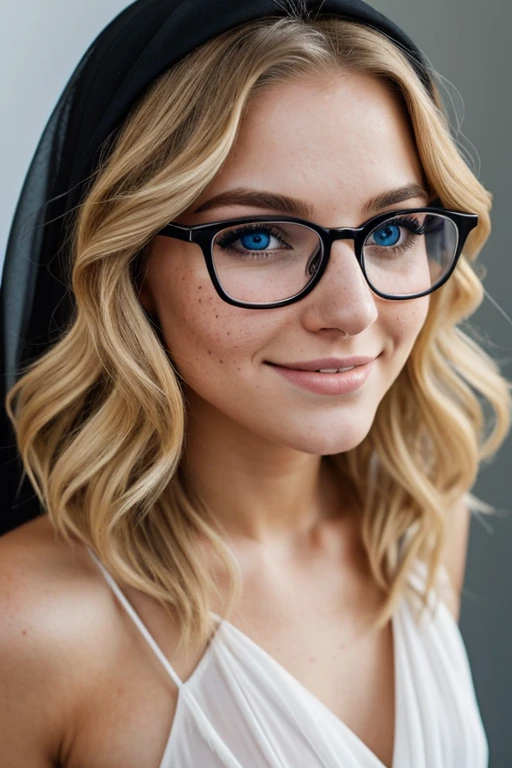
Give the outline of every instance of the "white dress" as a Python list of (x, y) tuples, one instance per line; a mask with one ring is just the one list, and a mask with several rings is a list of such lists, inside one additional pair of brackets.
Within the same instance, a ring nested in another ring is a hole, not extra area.
[[(265, 651), (231, 623), (211, 613), (219, 625), (198, 665), (186, 682), (182, 682), (116, 583), (93, 553), (89, 550), (115, 594), (169, 674), (170, 684), (178, 687), (178, 703), (160, 768), (385, 768), (383, 764), (358, 736)], [(392, 768), (488, 768), (488, 745), (475, 694), (468, 657), (457, 623), (444, 603), (436, 600), (434, 621), (426, 611), (418, 627), (412, 611), (413, 594), (406, 594), (392, 618), (395, 662), (396, 719)], [(409, 578), (421, 588), (427, 571), (419, 560)]]

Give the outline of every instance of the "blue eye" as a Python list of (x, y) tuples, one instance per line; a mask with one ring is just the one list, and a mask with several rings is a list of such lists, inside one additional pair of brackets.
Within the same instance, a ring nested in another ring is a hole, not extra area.
[(250, 233), (240, 237), (240, 241), (243, 247), (248, 249), (253, 248), (260, 250), (264, 250), (268, 247), (270, 240), (270, 236), (264, 233), (261, 229), (259, 232)]
[(259, 224), (255, 223), (228, 229), (219, 234), (215, 242), (215, 248), (237, 254), (241, 257), (250, 258), (273, 258), (283, 255), (281, 251), (294, 249), (285, 240), (281, 232), (276, 228), (265, 223)]
[(400, 227), (392, 224), (388, 224), (381, 227), (374, 231), (372, 235), (376, 244), (380, 246), (393, 246), (397, 244), (400, 239)]

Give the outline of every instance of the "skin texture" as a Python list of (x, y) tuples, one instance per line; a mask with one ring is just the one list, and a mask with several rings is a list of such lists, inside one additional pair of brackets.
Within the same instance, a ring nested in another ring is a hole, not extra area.
[[(195, 479), (234, 540), (265, 546), (292, 548), (315, 530), (326, 513), (323, 493), (329, 482), (321, 467), (321, 456), (351, 450), (368, 434), (379, 404), (403, 367), (425, 319), (430, 297), (398, 302), (378, 298), (367, 285), (356, 261), (351, 240), (335, 242), (327, 272), (312, 292), (298, 303), (270, 310), (252, 310), (233, 307), (218, 297), (208, 276), (202, 252), (197, 245), (157, 235), (152, 245), (140, 301), (157, 316), (172, 360), (186, 383), (190, 415), (186, 460)], [(261, 95), (245, 116), (235, 147), (220, 172), (196, 202), (176, 222), (191, 225), (250, 215), (276, 215), (277, 210), (227, 204), (195, 215), (194, 210), (217, 193), (241, 186), (299, 197), (311, 205), (311, 220), (326, 227), (357, 226), (377, 213), (424, 205), (429, 201), (420, 196), (383, 209), (362, 210), (369, 198), (407, 184), (423, 184), (423, 176), (412, 136), (400, 105), (382, 83), (363, 74), (343, 73), (330, 82), (313, 78), (282, 85)], [(296, 387), (277, 374), (266, 362), (281, 363), (353, 355), (378, 355), (368, 380), (355, 392), (335, 396), (314, 394)]]

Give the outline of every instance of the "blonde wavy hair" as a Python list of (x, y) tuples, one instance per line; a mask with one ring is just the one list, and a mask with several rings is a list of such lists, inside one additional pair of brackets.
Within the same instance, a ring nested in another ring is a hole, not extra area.
[[(218, 590), (211, 570), (199, 556), (201, 542), (209, 544), (228, 577), (228, 616), (241, 592), (241, 573), (215, 516), (182, 472), (180, 464), (186, 432), (186, 405), (178, 374), (171, 363), (158, 331), (137, 298), (148, 249), (154, 235), (192, 204), (220, 170), (234, 144), (244, 113), (263, 89), (310, 74), (335, 79), (340, 70), (365, 73), (385, 80), (404, 104), (430, 191), (448, 208), (478, 213), (479, 222), (451, 279), (432, 296), (428, 316), (404, 368), (380, 404), (370, 433), (355, 449), (327, 459), (355, 495), (362, 518), (363, 539), (375, 581), (388, 595), (374, 623), (384, 627), (407, 585), (407, 575), (416, 559), (426, 562), (428, 578), (422, 604), (434, 583), (444, 544), (447, 514), (474, 485), (480, 462), (494, 454), (510, 427), (510, 388), (491, 357), (457, 325), (473, 313), (483, 299), (483, 286), (472, 265), (489, 234), (491, 197), (471, 171), (457, 148), (437, 85), (432, 101), (402, 49), (376, 30), (341, 18), (309, 19), (291, 14), (247, 23), (211, 39), (163, 74), (136, 104), (93, 177), (85, 199), (77, 210), (72, 233), (70, 274), (77, 310), (58, 342), (26, 370), (5, 398), (25, 470), (54, 528), (73, 546), (73, 536), (91, 548), (116, 579), (155, 597), (178, 622), (181, 646), (207, 643), (210, 634), (209, 589)], [(492, 408), (493, 418), (485, 417), (483, 400)]]

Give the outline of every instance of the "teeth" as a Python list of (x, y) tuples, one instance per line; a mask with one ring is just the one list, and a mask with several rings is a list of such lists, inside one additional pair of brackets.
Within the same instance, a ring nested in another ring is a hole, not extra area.
[(349, 367), (337, 369), (320, 369), (316, 372), (329, 373), (333, 373), (347, 371), (352, 369), (356, 366), (351, 366)]

